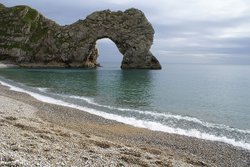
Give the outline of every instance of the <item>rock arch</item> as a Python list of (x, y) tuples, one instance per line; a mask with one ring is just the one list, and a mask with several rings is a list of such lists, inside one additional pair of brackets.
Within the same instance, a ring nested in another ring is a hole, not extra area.
[[(123, 56), (124, 56), (121, 64), (121, 68), (125, 69), (130, 68), (145, 68), (160, 69), (161, 67), (158, 61), (152, 54), (150, 51), (150, 48), (153, 42), (153, 38), (154, 32), (152, 25), (148, 21), (142, 12), (136, 9), (130, 9), (123, 12), (120, 11), (116, 12), (112, 12), (108, 10), (96, 12), (88, 16), (85, 20), (81, 20), (72, 25), (68, 26), (65, 31), (71, 31), (71, 33), (74, 28), (74, 35), (72, 34), (77, 41), (84, 41), (83, 43), (79, 42), (75, 43), (80, 50), (82, 45), (89, 49), (83, 49), (82, 48), (83, 52), (82, 56), (85, 57), (87, 66), (91, 66), (96, 63), (97, 56), (98, 51), (96, 49), (96, 42), (98, 39), (107, 38), (113, 41)], [(86, 35), (89, 35), (89, 37), (86, 41)]]
[[(85, 20), (80, 20), (70, 25), (65, 26), (61, 26), (50, 20), (44, 17), (33, 9), (26, 6), (20, 6), (11, 8), (2, 7), (0, 10), (1, 15), (0, 22), (8, 21), (21, 27), (17, 30), (22, 32), (16, 38), (15, 36), (17, 29), (16, 28), (8, 32), (13, 35), (8, 41), (8, 47), (1, 47), (6, 45), (4, 42), (0, 43), (0, 55), (8, 55), (18, 64), (22, 66), (43, 66), (47, 67), (52, 66), (56, 67), (60, 66), (71, 67), (95, 67), (99, 64), (97, 62), (98, 52), (96, 46), (96, 42), (98, 39), (107, 38), (113, 41), (123, 56), (121, 67), (123, 69), (161, 69), (161, 66), (157, 59), (150, 53), (150, 48), (153, 43), (154, 31), (153, 27), (148, 21), (145, 16), (140, 10), (132, 8), (122, 12), (123, 11), (112, 12), (109, 10), (95, 12), (88, 16), (87, 16)], [(5, 31), (3, 26), (0, 31)]]

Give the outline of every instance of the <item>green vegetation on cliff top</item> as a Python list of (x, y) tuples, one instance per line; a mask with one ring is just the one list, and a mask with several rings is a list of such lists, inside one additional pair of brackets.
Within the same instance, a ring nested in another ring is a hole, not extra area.
[(5, 8), (5, 6), (4, 5), (0, 3), (0, 10)]
[[(1, 24), (0, 31), (0, 35), (3, 36), (9, 36), (8, 31), (10, 28), (15, 30), (15, 34), (20, 31), (24, 31), (23, 30), (24, 25), (27, 25), (24, 27), (30, 27), (28, 31), (30, 32), (31, 36), (30, 41), (33, 42), (37, 42), (41, 39), (47, 34), (49, 28), (41, 26), (43, 25), (39, 12), (27, 6), (22, 5), (18, 6), (10, 7), (11, 8), (6, 7), (2, 4), (0, 4), (0, 10), (2, 9), (6, 9), (6, 13), (4, 10), (2, 16), (0, 16), (0, 26)], [(7, 48), (16, 48), (16, 45), (12, 46), (8, 46)], [(18, 21), (15, 19), (19, 17), (21, 17), (22, 18)], [(25, 32), (20, 32), (21, 34), (25, 34)], [(15, 25), (12, 24), (16, 23), (15, 24)]]

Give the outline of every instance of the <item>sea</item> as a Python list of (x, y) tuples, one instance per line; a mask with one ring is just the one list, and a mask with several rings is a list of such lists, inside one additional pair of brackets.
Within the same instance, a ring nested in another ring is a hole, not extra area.
[(27, 93), (41, 101), (74, 108), (94, 114), (102, 117), (138, 127), (147, 128), (152, 130), (188, 136), (207, 140), (223, 142), (238, 147), (245, 149), (250, 150), (250, 65), (223, 65), (201, 64), (162, 64), (163, 70), (121, 70), (118, 63), (107, 64), (97, 69), (44, 69), (12, 68), (0, 69), (0, 83), (9, 87), (13, 90)]

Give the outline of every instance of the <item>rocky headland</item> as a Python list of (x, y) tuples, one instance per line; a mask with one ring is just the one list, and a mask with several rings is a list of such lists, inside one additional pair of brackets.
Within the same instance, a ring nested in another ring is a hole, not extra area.
[(121, 11), (114, 12), (107, 10), (95, 12), (86, 17), (86, 19), (78, 21), (70, 25), (60, 26), (55, 22), (46, 18), (36, 10), (26, 6), (5, 7), (2, 3), (0, 5), (0, 60), (10, 61), (22, 67), (86, 67), (93, 68), (98, 66), (97, 60), (98, 54), (98, 50), (96, 47), (96, 40), (104, 38), (108, 38), (114, 42), (123, 56), (121, 68), (126, 69), (136, 68), (139, 69), (161, 69), (161, 66), (158, 60), (154, 57), (150, 51), (150, 48), (153, 42), (154, 33), (154, 29), (145, 16), (142, 11), (132, 8), (123, 12)]

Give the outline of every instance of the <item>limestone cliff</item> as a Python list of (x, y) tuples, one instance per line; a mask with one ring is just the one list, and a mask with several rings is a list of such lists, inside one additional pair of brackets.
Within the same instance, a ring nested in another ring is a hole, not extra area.
[(103, 38), (109, 38), (115, 43), (119, 50), (124, 56), (122, 61), (121, 68), (126, 69), (134, 68), (157, 69), (161, 69), (161, 66), (157, 59), (150, 53), (150, 48), (153, 42), (154, 31), (152, 26), (141, 11), (133, 8), (125, 11), (112, 12), (109, 10), (95, 12), (90, 15), (84, 20), (80, 20), (73, 24), (66, 26), (61, 26), (43, 16), (35, 10), (27, 6), (17, 6), (8, 8), (1, 4), (0, 5), (0, 60), (8, 60), (14, 62), (20, 66), (31, 67), (98, 67), (97, 63), (98, 51), (96, 47), (96, 40)]

